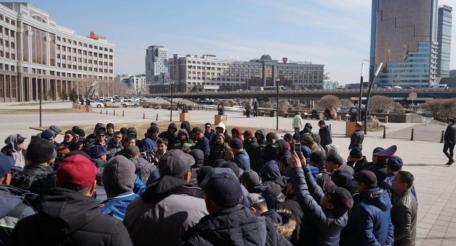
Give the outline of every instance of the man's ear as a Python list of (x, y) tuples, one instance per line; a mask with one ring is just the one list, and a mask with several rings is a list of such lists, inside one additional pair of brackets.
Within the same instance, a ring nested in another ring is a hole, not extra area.
[(192, 171), (191, 170), (187, 171), (184, 175), (183, 178), (186, 183), (189, 183), (191, 181), (192, 175)]

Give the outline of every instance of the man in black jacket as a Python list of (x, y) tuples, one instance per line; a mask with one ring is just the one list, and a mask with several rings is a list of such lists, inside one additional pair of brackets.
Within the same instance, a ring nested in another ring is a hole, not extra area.
[(443, 150), (444, 154), (448, 157), (449, 161), (448, 160), (447, 165), (452, 165), (454, 162), (454, 158), (453, 160), (454, 155), (454, 151), (456, 140), (456, 128), (454, 124), (455, 123), (454, 119), (448, 119), (447, 124), (448, 122), (448, 125), (444, 135), (444, 146)]
[(200, 184), (206, 194), (206, 205), (209, 215), (202, 218), (198, 224), (189, 230), (186, 234), (184, 245), (199, 245), (197, 246), (221, 245), (291, 245), (288, 241), (278, 234), (275, 230), (270, 229), (275, 227), (266, 221), (264, 217), (255, 215), (247, 208), (238, 203), (243, 198), (241, 186), (236, 176), (228, 172), (216, 172), (212, 171), (204, 177)]
[(362, 122), (356, 122), (355, 131), (351, 136), (351, 139), (350, 144), (348, 149), (350, 150), (354, 148), (358, 148), (361, 152), (362, 150), (362, 146), (364, 138), (363, 126)]
[(320, 142), (321, 146), (323, 146), (326, 150), (326, 146), (330, 144), (332, 144), (332, 140), (331, 131), (329, 127), (329, 126), (326, 125), (324, 120), (320, 120), (318, 123), (320, 129), (319, 130)]
[(111, 245), (128, 246), (132, 244), (127, 231), (121, 222), (107, 215), (102, 215), (99, 208), (99, 203), (91, 197), (95, 192), (96, 183), (95, 179), (96, 173), (96, 167), (85, 155), (77, 153), (71, 155), (62, 161), (58, 169), (56, 175), (56, 182), (57, 188), (53, 189), (46, 194), (39, 197), (36, 209), (38, 214), (26, 218), (20, 221), (16, 226), (13, 232), (10, 245), (46, 245), (50, 246), (57, 245)]

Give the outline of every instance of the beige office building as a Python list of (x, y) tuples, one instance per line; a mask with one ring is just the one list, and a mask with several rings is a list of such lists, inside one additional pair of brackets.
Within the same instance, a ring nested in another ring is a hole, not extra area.
[(48, 13), (28, 3), (0, 3), (0, 102), (29, 101), (39, 100), (40, 88), (44, 100), (53, 100), (66, 99), (73, 91), (78, 95), (85, 96), (92, 84), (104, 90), (100, 91), (101, 95), (112, 95), (109, 84), (114, 81), (113, 69), (114, 65), (114, 45), (108, 42), (102, 37), (98, 37), (92, 32), (88, 38), (77, 34), (73, 30), (60, 26), (50, 17)]

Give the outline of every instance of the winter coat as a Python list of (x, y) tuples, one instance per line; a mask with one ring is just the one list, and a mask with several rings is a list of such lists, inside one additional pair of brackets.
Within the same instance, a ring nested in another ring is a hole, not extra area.
[(196, 141), (195, 146), (194, 144), (193, 149), (200, 149), (204, 154), (204, 158), (207, 159), (210, 155), (210, 144), (208, 139), (204, 137), (201, 139)]
[(141, 142), (141, 146), (140, 150), (143, 152), (155, 152), (157, 149), (157, 144), (156, 139), (151, 139), (153, 138), (145, 137)]
[(308, 234), (304, 236), (306, 242), (310, 245), (331, 245), (335, 246), (339, 245), (341, 231), (348, 223), (348, 214), (346, 213), (340, 216), (337, 216), (330, 211), (325, 209), (320, 206), (319, 202), (324, 195), (323, 191), (315, 182), (310, 171), (306, 168), (294, 168), (291, 174), (296, 195), (305, 215), (305, 220), (309, 223), (316, 229), (315, 231), (316, 235)]
[(409, 188), (403, 195), (398, 197), (394, 197), (394, 203), (391, 212), (391, 216), (392, 222), (394, 226), (394, 246), (414, 246), (415, 244), (416, 233), (417, 211), (418, 204), (415, 197)]
[(303, 129), (304, 125), (303, 126), (303, 121), (300, 115), (298, 114), (295, 116), (294, 117), (292, 121), (292, 125), (293, 129), (294, 129), (298, 128), (299, 130)]
[(122, 151), (123, 149), (123, 145), (121, 143), (117, 144), (112, 140), (110, 141), (109, 141), (107, 146), (108, 148), (108, 153), (109, 151), (108, 158), (110, 158), (116, 156), (118, 152)]
[(155, 245), (180, 245), (182, 236), (191, 227), (197, 224), (200, 219), (208, 214), (205, 203), (203, 191), (199, 188), (186, 185), (183, 180), (169, 176), (164, 176), (157, 182), (148, 187), (148, 188), (141, 198), (131, 203), (128, 208), (124, 218), (124, 222), (129, 232), (135, 246), (150, 245), (152, 239)]
[(212, 128), (210, 132), (205, 131), (204, 134), (205, 138), (206, 138), (210, 141), (214, 138), (216, 134), (214, 130)]
[[(190, 152), (194, 145), (194, 143), (190, 138), (189, 134), (185, 129), (181, 129), (178, 133), (178, 138), (177, 138), (175, 143), (174, 146), (175, 149), (180, 149), (184, 151), (185, 152)], [(179, 139), (179, 135), (182, 135), (183, 133), (186, 137), (186, 140), (183, 140), (183, 141)]]
[(304, 214), (300, 205), (299, 204), (295, 195), (288, 195), (285, 201), (281, 203), (277, 204), (276, 209), (277, 207), (277, 211), (286, 210), (291, 211), (296, 221), (296, 226), (289, 240), (294, 245), (302, 245), (302, 243), (299, 243), (301, 237), (299, 236), (303, 233), (301, 229), (301, 222), (304, 215)]
[(214, 166), (215, 161), (219, 159), (224, 159), (225, 153), (225, 147), (224, 145), (220, 145), (214, 144), (212, 147), (209, 158), (207, 159), (206, 164), (210, 166)]
[[(292, 245), (285, 239), (278, 235), (275, 230), (270, 230), (275, 227), (269, 223), (269, 232), (265, 217), (255, 215), (247, 208), (240, 205), (235, 206), (235, 207), (223, 209), (213, 214), (206, 216), (194, 227), (187, 232), (184, 241), (186, 246), (193, 245), (197, 246), (240, 245), (250, 246), (259, 245)], [(268, 237), (268, 232), (270, 233)]]
[(135, 172), (140, 178), (143, 183), (146, 184), (151, 174), (152, 173), (157, 170), (157, 167), (153, 164), (149, 162), (145, 159), (141, 157), (137, 157), (139, 158), (130, 158), (130, 161), (133, 162), (136, 168)]
[(332, 137), (330, 128), (327, 126), (324, 127), (319, 129), (320, 143), (320, 145), (326, 148), (327, 145), (332, 144)]
[(46, 245), (50, 246), (57, 245), (78, 245), (82, 246), (103, 245), (110, 245), (127, 246), (132, 244), (127, 231), (121, 222), (109, 216), (101, 214), (97, 201), (78, 192), (62, 188), (58, 188), (52, 190), (47, 194), (39, 198), (39, 202), (37, 208), (38, 214), (26, 218), (18, 222), (13, 232), (11, 241), (13, 245)]
[(349, 147), (350, 150), (354, 148), (359, 148), (357, 149), (362, 150), (362, 146), (364, 138), (364, 135), (363, 130), (357, 130), (359, 131), (355, 131), (351, 136), (351, 139)]
[(55, 176), (54, 169), (50, 166), (46, 164), (30, 164), (25, 166), (23, 170), (18, 172), (15, 172), (12, 179), (11, 185), (40, 195), (55, 187), (55, 180), (56, 182)]
[(368, 162), (365, 156), (363, 156), (362, 159), (361, 159), (357, 161), (347, 161), (347, 165), (352, 167), (353, 168), (355, 173), (356, 173), (368, 168)]
[(26, 217), (35, 214), (34, 210), (28, 205), (28, 199), (34, 199), (36, 195), (27, 191), (19, 189), (15, 187), (6, 185), (0, 185), (0, 245), (7, 245), (11, 236), (11, 234), (18, 221)]
[(101, 213), (104, 214), (109, 215), (118, 220), (123, 221), (128, 205), (132, 202), (139, 198), (139, 195), (136, 194), (132, 192), (126, 192), (128, 193), (121, 194), (115, 197), (109, 198), (109, 199), (102, 202), (101, 207)]
[(349, 213), (349, 225), (347, 229), (347, 234), (350, 238), (351, 245), (373, 245), (377, 246), (389, 245), (393, 245), (394, 241), (394, 229), (391, 220), (391, 203), (387, 192), (379, 188), (373, 188), (359, 194), (356, 198), (357, 203)]
[(245, 171), (250, 170), (250, 160), (249, 156), (245, 150), (241, 150), (239, 153), (235, 154), (234, 158), (234, 162), (241, 168)]
[(456, 143), (456, 127), (453, 123), (453, 125), (447, 127), (444, 136), (444, 142), (448, 144), (452, 145)]
[(177, 139), (177, 135), (174, 133), (172, 133), (169, 131), (171, 127), (172, 128), (176, 130), (177, 130), (177, 127), (173, 123), (168, 127), (168, 131), (163, 132), (159, 134), (159, 138), (168, 140), (168, 149), (170, 149), (174, 148), (174, 144), (176, 143)]
[(13, 145), (9, 144), (7, 145), (5, 145), (1, 150), (2, 153), (6, 155), (11, 156), (14, 160), (15, 162), (14, 166), (17, 167), (22, 168), (24, 167), (26, 163), (25, 150), (20, 150), (18, 151), (14, 149)]

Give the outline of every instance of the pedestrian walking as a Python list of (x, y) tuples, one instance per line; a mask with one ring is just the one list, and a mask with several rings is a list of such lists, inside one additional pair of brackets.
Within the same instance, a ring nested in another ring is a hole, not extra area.
[(448, 123), (444, 136), (444, 146), (443, 150), (444, 154), (448, 157), (448, 161), (445, 165), (452, 165), (454, 162), (454, 158), (453, 160), (454, 155), (454, 151), (456, 140), (456, 126), (454, 125), (455, 121), (454, 119), (448, 119), (447, 123)]

